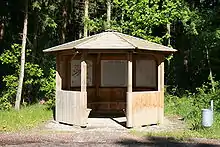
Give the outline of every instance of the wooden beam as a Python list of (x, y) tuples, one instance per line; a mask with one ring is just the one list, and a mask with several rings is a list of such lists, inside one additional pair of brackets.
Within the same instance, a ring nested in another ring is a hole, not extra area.
[(160, 56), (160, 58), (158, 58), (158, 91), (160, 92), (159, 103), (161, 103), (161, 107), (158, 107), (158, 120), (160, 124), (163, 124), (164, 116), (164, 56)]
[(78, 52), (87, 51), (85, 52), (92, 53), (127, 53), (128, 51), (132, 51), (132, 49), (77, 49)]
[(60, 65), (61, 60), (60, 62), (61, 59), (59, 55), (57, 55), (56, 58), (56, 90), (61, 90), (62, 84), (61, 73), (61, 71), (60, 68), (61, 70)]
[(128, 54), (128, 60), (127, 58), (128, 64), (128, 76), (127, 91), (127, 99), (126, 112), (127, 122), (126, 126), (130, 128), (133, 127), (132, 120), (133, 119), (132, 114), (132, 54), (130, 51)]
[(71, 69), (72, 71), (71, 67), (72, 69), (71, 64), (71, 60), (72, 62), (71, 58), (68, 58), (67, 63), (67, 89), (70, 90), (71, 86)]
[[(136, 58), (138, 57), (133, 55), (132, 58), (133, 68), (132, 66), (133, 70), (132, 68), (133, 72), (132, 74), (133, 80), (132, 81), (132, 85), (135, 90), (136, 86), (136, 62), (138, 59)], [(132, 89), (132, 91), (133, 91), (133, 90)]]
[(160, 78), (161, 82), (160, 85), (161, 83), (160, 87), (161, 86), (160, 92), (161, 90), (161, 97), (162, 105), (162, 109), (160, 115), (160, 121), (159, 119), (160, 124), (163, 124), (164, 116), (164, 57), (162, 57), (161, 62), (161, 68), (160, 72), (161, 80)]
[(80, 107), (80, 113), (79, 111), (81, 118), (81, 127), (86, 127), (87, 123), (86, 120), (87, 120), (86, 116), (87, 118), (86, 114), (87, 106), (87, 66), (85, 56), (87, 55), (84, 53), (82, 54), (81, 67), (81, 90), (80, 105), (79, 103)]
[(81, 92), (86, 92), (87, 82), (87, 65), (85, 60), (84, 60), (82, 61), (81, 62)]
[(96, 92), (96, 96), (95, 100), (97, 100), (99, 97), (99, 88), (101, 84), (101, 63), (100, 65), (101, 54), (99, 54), (101, 53), (97, 54), (96, 62), (96, 66), (95, 71), (96, 69), (95, 74), (95, 80)]
[(158, 81), (157, 87), (158, 91), (161, 91), (161, 61), (159, 58), (158, 62), (157, 66), (158, 64), (157, 69), (157, 83)]
[(59, 114), (58, 111), (58, 105), (60, 97), (58, 97), (58, 91), (62, 90), (61, 89), (61, 86), (62, 82), (60, 74), (60, 57), (57, 53), (56, 58), (56, 92), (55, 96), (56, 102), (55, 112), (56, 116), (55, 114), (55, 120), (57, 121), (59, 116), (57, 115)]

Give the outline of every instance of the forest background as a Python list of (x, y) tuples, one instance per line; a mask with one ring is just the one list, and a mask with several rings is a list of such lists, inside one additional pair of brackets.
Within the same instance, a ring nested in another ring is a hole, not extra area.
[[(219, 87), (220, 75), (220, 0), (111, 0), (111, 23), (110, 28), (126, 34), (132, 35), (178, 49), (178, 52), (166, 58), (165, 71), (165, 76), (167, 113), (173, 113), (181, 115), (190, 120), (190, 118), (197, 118), (190, 123), (191, 127), (195, 129), (199, 128), (200, 112), (201, 108), (208, 107), (210, 100), (214, 100), (215, 110), (220, 110), (220, 91)], [(26, 45), (26, 58), (24, 73), (24, 80), (22, 92), (22, 102), (23, 106), (33, 104), (42, 99), (46, 100), (49, 107), (53, 106), (55, 88), (55, 60), (54, 56), (48, 54), (44, 54), (42, 50), (56, 45), (75, 40), (83, 37), (85, 24), (87, 25), (88, 35), (96, 34), (105, 30), (109, 27), (106, 22), (107, 18), (106, 13), (107, 9), (106, 0), (89, 0), (89, 18), (84, 17), (84, 0), (27, 0), (8, 0), (0, 0), (0, 76), (1, 80), (0, 87), (0, 110), (9, 110), (15, 105), (20, 69), (21, 52), (25, 13), (28, 13), (28, 19)], [(188, 107), (188, 112), (182, 109)]]

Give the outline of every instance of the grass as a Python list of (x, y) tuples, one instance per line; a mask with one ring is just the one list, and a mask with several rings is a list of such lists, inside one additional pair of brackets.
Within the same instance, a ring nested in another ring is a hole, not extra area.
[[(165, 97), (165, 116), (174, 117), (183, 117), (187, 127), (185, 130), (181, 130), (169, 131), (169, 130), (161, 132), (138, 132), (134, 130), (131, 132), (137, 135), (149, 137), (155, 136), (162, 137), (166, 137), (171, 138), (175, 140), (186, 140), (192, 138), (203, 138), (220, 139), (220, 114), (218, 111), (214, 111), (214, 121), (213, 125), (209, 128), (205, 128), (201, 126), (202, 117), (201, 116), (201, 109), (196, 106), (193, 105), (192, 101), (193, 99), (188, 97), (184, 97), (180, 98), (173, 96), (169, 97)], [(194, 125), (194, 129), (192, 129), (193, 127)]]
[(175, 131), (170, 131), (154, 132), (139, 132), (134, 130), (130, 133), (137, 135), (138, 136), (153, 137), (160, 137), (169, 138), (169, 140), (184, 141), (186, 141), (188, 139), (197, 137), (202, 138), (202, 136), (198, 133), (194, 131), (187, 130)]
[(205, 130), (195, 131), (187, 129), (186, 130), (172, 131), (153, 132), (139, 132), (135, 130), (132, 130), (131, 133), (137, 135), (137, 136), (154, 137), (160, 137), (171, 138), (171, 140), (184, 141), (194, 138), (204, 138), (215, 139), (219, 139), (220, 137), (219, 130), (217, 134), (216, 133), (215, 135), (216, 131), (204, 129)]
[(19, 111), (12, 110), (6, 111), (0, 111), (0, 132), (11, 132), (27, 130), (35, 127), (41, 123), (42, 123), (48, 120), (52, 117), (52, 111), (47, 110), (45, 106), (37, 104), (38, 105), (34, 105), (23, 108)]

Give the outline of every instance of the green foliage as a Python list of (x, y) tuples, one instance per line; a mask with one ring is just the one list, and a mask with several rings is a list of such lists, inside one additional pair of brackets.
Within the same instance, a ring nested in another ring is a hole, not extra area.
[[(201, 125), (201, 115), (202, 109), (206, 109), (210, 108), (210, 101), (213, 100), (214, 102), (214, 111), (219, 111), (220, 109), (220, 90), (218, 86), (218, 89), (214, 92), (212, 91), (209, 84), (204, 84), (201, 88), (197, 88), (197, 93), (193, 94), (187, 94), (187, 96), (181, 97), (174, 96), (167, 94), (165, 100), (165, 110), (166, 114), (178, 115), (179, 116), (184, 118), (188, 124), (191, 129), (194, 130), (200, 131), (203, 129)], [(219, 120), (220, 118), (217, 117), (220, 117), (219, 115), (215, 115), (215, 120)], [(220, 126), (220, 122), (218, 121), (214, 121), (214, 123), (215, 123)], [(216, 85), (219, 86), (219, 84)]]
[(0, 132), (21, 131), (25, 131), (28, 129), (34, 128), (35, 127), (41, 123), (45, 121), (46, 121), (52, 117), (52, 112), (47, 110), (45, 106), (43, 105), (33, 105), (21, 109), (20, 111), (12, 110), (14, 109), (7, 111), (0, 111)]
[[(179, 21), (183, 22), (187, 27), (186, 22), (188, 22), (190, 18), (191, 12), (187, 6), (187, 4), (182, 0), (159, 1), (157, 0), (144, 0), (140, 1), (134, 0), (124, 0), (120, 1), (118, 0), (114, 0), (115, 7), (117, 14), (115, 19), (118, 20), (116, 24), (113, 24), (121, 28), (122, 31), (130, 34), (136, 36), (152, 41), (159, 43), (163, 43), (166, 39), (170, 38), (166, 31), (166, 25), (171, 23), (175, 23)], [(160, 30), (164, 33), (157, 33), (158, 30)], [(122, 15), (117, 15), (120, 14)]]
[(96, 19), (90, 20), (88, 22), (88, 30), (92, 32), (99, 32), (105, 29), (105, 21), (104, 20), (95, 18)]
[(43, 92), (43, 96), (44, 94), (46, 101), (47, 99), (46, 103), (49, 109), (51, 109), (55, 107), (55, 83), (56, 85), (55, 80), (55, 70), (51, 68), (49, 74), (50, 75), (46, 78), (41, 79), (41, 84), (40, 91)]
[[(34, 102), (36, 102), (36, 98), (41, 94), (37, 93), (35, 94), (37, 95), (30, 95), (32, 90), (39, 91), (37, 90), (42, 91), (48, 90), (46, 94), (46, 96), (51, 96), (48, 98), (52, 98), (54, 94), (54, 90), (52, 90), (55, 86), (53, 78), (55, 79), (54, 76), (54, 70), (51, 70), (48, 80), (47, 77), (43, 77), (44, 75), (43, 71), (38, 64), (31, 63), (29, 58), (30, 56), (30, 50), (28, 50), (26, 56), (27, 56), (25, 66), (25, 75), (23, 87), (23, 94), (22, 96), (23, 100), (29, 103)], [(10, 50), (5, 50), (0, 57), (0, 59), (3, 64), (7, 64), (12, 69), (13, 73), (9, 75), (4, 76), (3, 78), (3, 82), (5, 82), (5, 88), (0, 99), (0, 105), (1, 105), (0, 109), (8, 109), (13, 105), (15, 101), (16, 91), (18, 84), (18, 78), (20, 66), (19, 62), (20, 58), (20, 52), (21, 46), (17, 44), (13, 44)], [(49, 87), (45, 88), (46, 84)]]

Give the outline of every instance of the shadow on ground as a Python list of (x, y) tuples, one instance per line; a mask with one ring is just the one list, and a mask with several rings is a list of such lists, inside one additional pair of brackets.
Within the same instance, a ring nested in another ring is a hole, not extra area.
[(218, 145), (214, 143), (202, 143), (196, 142), (193, 140), (189, 140), (182, 142), (184, 141), (179, 141), (174, 138), (170, 137), (147, 137), (140, 141), (129, 139), (116, 142), (116, 144), (121, 146), (142, 147), (142, 146), (147, 147), (215, 147), (220, 146), (220, 144)]
[[(115, 111), (111, 112), (96, 112), (92, 111), (89, 116), (89, 118), (107, 118), (112, 120), (112, 121), (125, 128), (127, 128), (126, 125), (126, 119), (125, 114), (121, 111), (113, 112)], [(125, 118), (125, 120), (117, 120), (121, 118)]]

